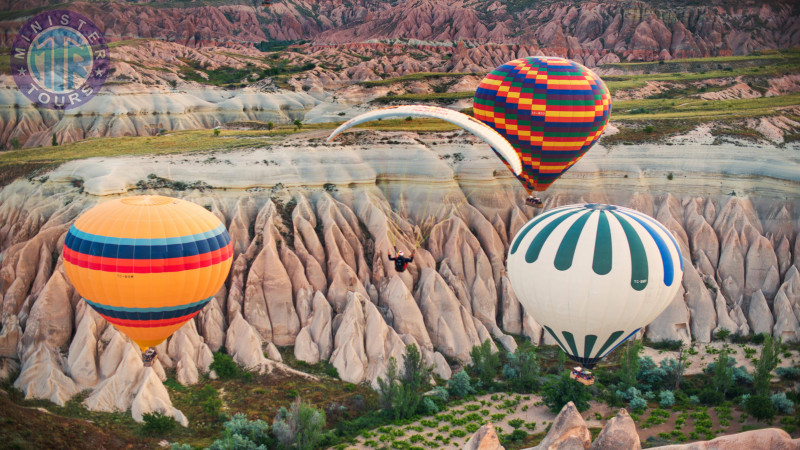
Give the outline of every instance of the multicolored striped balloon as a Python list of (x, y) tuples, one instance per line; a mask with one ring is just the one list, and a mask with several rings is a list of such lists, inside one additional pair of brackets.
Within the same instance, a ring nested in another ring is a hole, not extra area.
[(589, 69), (578, 63), (557, 57), (530, 57), (512, 61), (497, 68), (484, 78), (476, 91), (473, 108), (475, 117), (492, 127), (505, 137), (517, 151), (522, 161), (523, 173), (519, 178), (529, 192), (545, 190), (588, 151), (599, 138), (607, 125), (611, 110), (611, 96), (603, 81)]
[(673, 300), (680, 287), (683, 273), (683, 260), (678, 244), (670, 232), (656, 220), (635, 210), (611, 205), (579, 204), (557, 208), (537, 216), (523, 226), (512, 241), (507, 261), (508, 275), (515, 293), (527, 312), (544, 328), (573, 360), (590, 368), (620, 344), (656, 318)]
[(139, 345), (142, 351), (163, 341), (201, 310), (221, 287), (227, 277), (232, 261), (232, 243), (226, 228), (217, 217), (199, 205), (183, 200), (160, 196), (135, 196), (104, 202), (83, 213), (68, 231), (63, 250), (64, 266), (69, 279), (86, 302), (102, 316)]

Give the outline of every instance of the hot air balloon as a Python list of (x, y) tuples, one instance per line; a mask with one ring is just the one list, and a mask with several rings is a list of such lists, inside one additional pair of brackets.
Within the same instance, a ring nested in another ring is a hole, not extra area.
[(70, 228), (65, 240), (63, 255), (66, 274), (85, 302), (139, 346), (147, 364), (150, 353), (144, 353), (148, 348), (157, 346), (201, 310), (221, 287), (229, 272), (232, 260), (232, 243), (226, 228), (217, 217), (202, 207), (188, 201), (161, 196), (135, 196), (104, 202), (83, 213)]
[(673, 300), (681, 284), (683, 273), (683, 260), (678, 244), (670, 232), (656, 220), (640, 212), (618, 206), (599, 204), (577, 204), (557, 208), (537, 216), (521, 228), (511, 243), (507, 261), (508, 275), (515, 293), (527, 312), (540, 324), (572, 360), (590, 368), (622, 343), (656, 318)]
[(545, 191), (548, 187), (583, 156), (601, 136), (608, 122), (611, 109), (611, 96), (603, 81), (589, 69), (578, 63), (557, 57), (529, 57), (509, 62), (495, 69), (482, 80), (475, 94), (473, 108), (475, 118), (494, 128), (510, 142), (522, 161), (523, 173), (517, 176), (531, 197), (528, 202), (541, 207), (541, 201), (533, 197), (532, 193)]

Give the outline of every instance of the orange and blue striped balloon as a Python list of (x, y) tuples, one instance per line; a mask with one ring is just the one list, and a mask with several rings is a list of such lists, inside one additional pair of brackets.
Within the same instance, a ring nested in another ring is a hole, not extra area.
[(137, 196), (108, 201), (95, 206), (80, 216), (68, 231), (63, 250), (65, 271), (73, 285), (87, 303), (108, 321), (138, 344), (142, 350), (161, 343), (203, 308), (224, 283), (232, 264), (232, 243), (226, 228), (217, 217), (199, 205), (183, 200), (161, 196)]
[(473, 107), (475, 118), (494, 128), (510, 142), (520, 156), (524, 172), (518, 177), (528, 191), (544, 191), (558, 178), (585, 154), (600, 137), (608, 122), (611, 109), (611, 96), (603, 81), (589, 69), (575, 62), (556, 57), (530, 57), (512, 61), (497, 68), (484, 78), (476, 91)]

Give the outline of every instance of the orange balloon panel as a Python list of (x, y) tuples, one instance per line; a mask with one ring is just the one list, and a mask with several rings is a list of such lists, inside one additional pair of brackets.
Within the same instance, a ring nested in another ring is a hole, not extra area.
[(107, 320), (132, 339), (143, 349), (159, 344), (203, 308), (224, 283), (232, 263), (232, 244), (227, 231), (218, 218), (205, 209), (191, 202), (162, 196), (137, 196), (105, 202), (92, 208), (79, 217), (68, 232), (63, 250), (65, 270), (70, 280), (86, 302)]

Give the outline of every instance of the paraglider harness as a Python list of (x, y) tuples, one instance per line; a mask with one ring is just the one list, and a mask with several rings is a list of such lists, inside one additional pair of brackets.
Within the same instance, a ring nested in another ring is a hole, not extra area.
[(584, 385), (589, 386), (594, 384), (595, 378), (589, 370), (585, 370), (581, 367), (574, 367), (570, 373), (570, 379), (575, 380)]
[(157, 358), (157, 350), (153, 347), (149, 347), (142, 355), (142, 359), (145, 367), (151, 367), (154, 362)]
[(543, 203), (539, 197), (529, 196), (526, 200), (526, 204), (533, 207), (537, 208), (541, 208), (543, 207)]
[(405, 258), (402, 251), (398, 252), (395, 247), (395, 256), (393, 257), (389, 251), (388, 256), (389, 260), (394, 261), (395, 265), (395, 270), (398, 272), (404, 272), (409, 264), (407, 263), (413, 262), (414, 255), (413, 251), (409, 258)]

